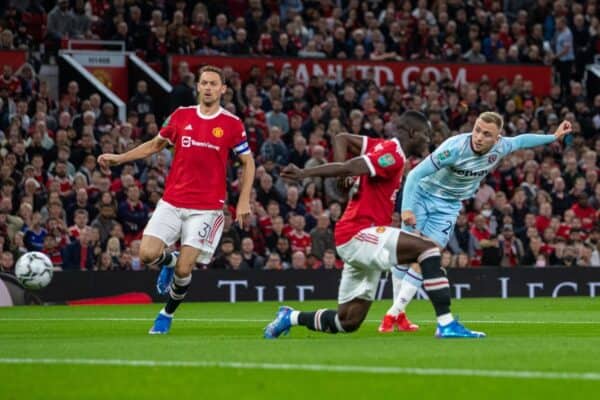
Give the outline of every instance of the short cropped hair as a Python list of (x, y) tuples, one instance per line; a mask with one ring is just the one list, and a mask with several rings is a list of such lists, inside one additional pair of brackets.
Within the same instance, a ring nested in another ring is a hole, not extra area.
[(222, 84), (225, 84), (225, 81), (223, 71), (221, 68), (211, 65), (206, 65), (202, 67), (201, 67), (198, 72), (198, 76), (199, 80), (200, 78), (204, 72), (211, 72), (216, 73), (219, 77)]
[(487, 112), (484, 112), (479, 115), (479, 119), (487, 123), (493, 123), (498, 127), (500, 131), (503, 129), (503, 119), (501, 115), (495, 112), (489, 111), (485, 111)]

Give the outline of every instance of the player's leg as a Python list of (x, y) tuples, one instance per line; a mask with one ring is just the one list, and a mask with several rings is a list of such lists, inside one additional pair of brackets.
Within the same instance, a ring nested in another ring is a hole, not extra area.
[(450, 311), (451, 299), (449, 282), (440, 264), (441, 258), (441, 253), (436, 243), (429, 239), (406, 232), (401, 232), (398, 238), (397, 249), (398, 262), (408, 262), (417, 260), (423, 272), (424, 284), (424, 288), (435, 310), (438, 326), (435, 336), (442, 337), (484, 337), (484, 333), (471, 331), (465, 328), (454, 319)]
[[(221, 237), (223, 226), (223, 211), (203, 211), (182, 209), (181, 214), (182, 223), (181, 232), (181, 252), (174, 269), (174, 277), (169, 287), (167, 304), (159, 314), (150, 333), (168, 333), (174, 312), (183, 300), (191, 283), (193, 268), (198, 260), (203, 263), (209, 262)], [(163, 329), (156, 325), (161, 320)]]
[(357, 268), (345, 263), (338, 291), (338, 310), (323, 309), (312, 312), (291, 311), (290, 320), (292, 326), (298, 325), (306, 327), (311, 330), (332, 333), (348, 333), (356, 331), (365, 319), (374, 298), (381, 274), (381, 270), (373, 269)]
[(401, 279), (397, 271), (399, 271), (399, 265), (392, 269), (392, 283), (394, 288), (392, 305), (386, 312), (378, 329), (382, 333), (390, 333), (396, 330), (409, 332), (418, 330), (419, 326), (411, 322), (406, 315), (405, 310), (408, 305), (422, 284), (423, 280), (418, 264), (414, 263), (408, 267), (403, 265), (404, 269)]
[(346, 264), (343, 271), (338, 294), (338, 310), (322, 309), (308, 312), (298, 311), (286, 306), (280, 307), (275, 319), (264, 329), (264, 338), (273, 339), (288, 333), (293, 326), (304, 326), (311, 330), (334, 334), (339, 333), (348, 333), (356, 331), (361, 325), (367, 314), (375, 294), (381, 272), (376, 270), (360, 272), (361, 270)]
[[(391, 306), (387, 311), (379, 327), (379, 332), (386, 333), (392, 332), (396, 329), (403, 331), (416, 331), (419, 327), (408, 319), (405, 313), (406, 308), (421, 286), (423, 278), (419, 267), (417, 263), (413, 263), (409, 265), (398, 265), (392, 268), (393, 302)], [(410, 227), (403, 225), (403, 230), (411, 232), (417, 231), (421, 232), (427, 221), (428, 215), (427, 204), (427, 195), (418, 190), (413, 211), (417, 222), (416, 227)]]
[(168, 300), (164, 308), (159, 313), (152, 328), (149, 333), (152, 334), (166, 334), (170, 329), (171, 324), (175, 311), (183, 300), (191, 283), (192, 276), (191, 273), (198, 257), (202, 251), (193, 247), (184, 245), (181, 250), (177, 263), (174, 269), (174, 275), (169, 287)]
[(164, 249), (176, 242), (180, 235), (182, 223), (180, 212), (177, 208), (161, 200), (158, 204), (144, 231), (140, 247), (140, 255), (141, 261), (152, 268), (157, 268), (162, 267), (161, 271), (158, 277), (156, 286), (158, 293), (163, 295), (167, 293), (170, 284), (173, 277), (174, 267), (176, 265), (178, 253), (167, 251)]
[[(311, 312), (301, 312), (285, 306), (280, 307), (275, 319), (264, 329), (264, 337), (268, 339), (276, 338), (283, 334), (287, 334), (292, 327), (297, 325), (304, 326), (311, 330), (329, 333), (352, 332), (359, 328), (367, 314), (371, 304), (375, 297), (382, 269), (388, 269), (391, 264), (390, 257), (390, 251), (384, 248), (385, 241), (389, 233), (385, 228), (372, 228), (362, 231), (369, 236), (364, 240), (356, 239), (337, 249), (342, 259), (351, 261), (345, 263), (338, 291), (338, 310), (324, 309)], [(376, 229), (384, 229), (380, 232), (376, 232)]]

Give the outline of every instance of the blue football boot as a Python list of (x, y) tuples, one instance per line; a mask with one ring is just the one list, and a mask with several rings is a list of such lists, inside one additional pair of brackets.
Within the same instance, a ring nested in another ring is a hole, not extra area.
[[(159, 295), (165, 295), (168, 293), (169, 287), (173, 279), (174, 273), (174, 267), (165, 265), (163, 265), (159, 275), (157, 279), (156, 286), (157, 291)], [(179, 252), (174, 251), (176, 252), (172, 252), (172, 256), (176, 259), (178, 258)]]
[(435, 336), (439, 338), (482, 338), (486, 337), (486, 334), (482, 332), (472, 331), (460, 324), (456, 318), (450, 323), (444, 326), (438, 324), (436, 331)]
[(156, 318), (152, 327), (149, 331), (149, 334), (153, 335), (158, 334), (166, 334), (169, 332), (173, 318), (172, 316), (168, 316), (160, 312)]
[(274, 320), (265, 327), (264, 332), (264, 339), (273, 339), (278, 338), (281, 334), (287, 335), (292, 325), (291, 324), (290, 316), (293, 309), (289, 307), (285, 306), (281, 306), (278, 311)]

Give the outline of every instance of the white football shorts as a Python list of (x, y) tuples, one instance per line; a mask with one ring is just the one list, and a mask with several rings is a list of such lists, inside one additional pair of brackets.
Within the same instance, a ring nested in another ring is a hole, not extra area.
[(198, 249), (202, 252), (197, 261), (203, 264), (208, 264), (211, 260), (220, 240), (222, 234), (224, 223), (224, 215), (222, 210), (198, 210), (176, 207), (161, 199), (158, 203), (156, 208), (145, 229), (143, 234), (156, 237), (160, 239), (168, 246), (174, 244), (177, 240), (181, 238), (181, 246), (186, 245)]
[(380, 226), (367, 228), (360, 231), (348, 242), (337, 247), (337, 252), (344, 262), (344, 266), (338, 293), (338, 304), (344, 304), (356, 298), (373, 301), (375, 297), (380, 278), (381, 272), (389, 270), (397, 263), (397, 242), (401, 230), (397, 228)]

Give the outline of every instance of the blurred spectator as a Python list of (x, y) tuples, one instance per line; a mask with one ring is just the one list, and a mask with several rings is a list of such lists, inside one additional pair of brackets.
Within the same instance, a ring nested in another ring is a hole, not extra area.
[(227, 237), (228, 238), (222, 238), (218, 249), (215, 258), (211, 264), (212, 268), (219, 269), (227, 269), (229, 265), (229, 260), (228, 262), (229, 257), (235, 250), (234, 243), (232, 239)]
[(241, 246), (241, 258), (242, 256), (241, 265), (241, 269), (263, 269), (265, 262), (264, 258), (258, 255), (254, 250), (254, 243), (252, 239), (248, 237), (242, 239)]
[(88, 228), (82, 230), (78, 238), (72, 242), (63, 249), (63, 270), (93, 270), (95, 267), (94, 250), (89, 244), (89, 237), (90, 233)]
[(499, 239), (499, 246), (502, 252), (502, 257), (500, 266), (505, 267), (514, 267), (519, 265), (524, 254), (524, 249), (521, 240), (514, 236), (513, 226), (507, 223), (502, 229), (502, 233)]
[(29, 251), (42, 251), (44, 247), (44, 240), (47, 234), (47, 230), (42, 226), (42, 215), (38, 212), (33, 212), (31, 219), (31, 223), (27, 227), (24, 232), (24, 241), (25, 245)]
[(126, 190), (127, 198), (119, 204), (119, 208), (117, 213), (119, 221), (123, 224), (123, 230), (125, 234), (125, 244), (129, 245), (133, 240), (140, 239), (144, 228), (149, 218), (147, 206), (140, 200), (140, 189), (135, 185), (131, 185)]
[(179, 107), (191, 106), (197, 104), (196, 97), (194, 75), (189, 73), (182, 76), (182, 81), (175, 85), (171, 94), (171, 109), (174, 110)]
[(284, 270), (282, 262), (280, 255), (276, 252), (272, 252), (267, 258), (267, 261), (266, 261), (264, 269), (267, 270)]
[(8, 251), (2, 251), (0, 255), (0, 272), (11, 274), (14, 274), (14, 270), (15, 262), (14, 258), (13, 253), (12, 253)]
[(53, 50), (59, 49), (60, 41), (64, 38), (75, 36), (75, 17), (70, 9), (68, 0), (58, 0), (55, 7), (48, 13), (47, 36), (49, 43)]
[(554, 51), (554, 56), (557, 67), (561, 88), (564, 94), (569, 91), (569, 87), (575, 55), (573, 39), (573, 35), (567, 24), (566, 17), (561, 16), (556, 19), (556, 32), (554, 40), (555, 44)]
[(475, 237), (471, 233), (469, 229), (467, 215), (461, 211), (458, 216), (448, 244), (449, 249), (451, 250), (453, 254), (466, 253), (470, 257), (474, 257), (477, 245)]
[(292, 255), (291, 269), (298, 270), (303, 270), (307, 269), (307, 258), (305, 253), (301, 251), (295, 251)]
[(311, 247), (311, 253), (315, 255), (317, 258), (322, 259), (327, 249), (335, 248), (333, 236), (333, 232), (330, 228), (330, 221), (329, 216), (325, 213), (321, 213), (317, 220), (317, 225), (310, 231)]
[(128, 109), (135, 111), (140, 119), (144, 119), (145, 115), (149, 113), (153, 113), (154, 109), (153, 98), (148, 94), (148, 90), (147, 83), (143, 80), (137, 81), (136, 89), (135, 93), (129, 101), (128, 105)]

